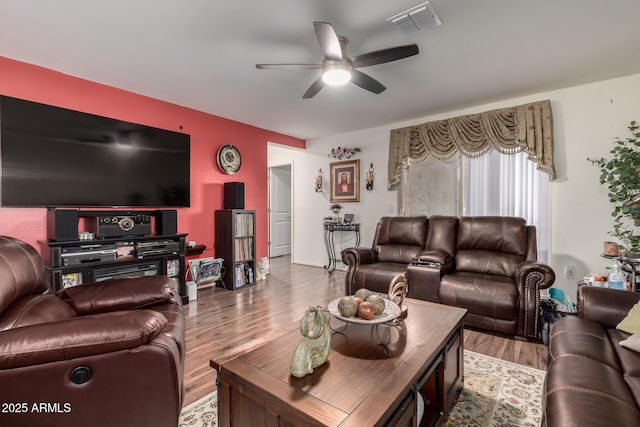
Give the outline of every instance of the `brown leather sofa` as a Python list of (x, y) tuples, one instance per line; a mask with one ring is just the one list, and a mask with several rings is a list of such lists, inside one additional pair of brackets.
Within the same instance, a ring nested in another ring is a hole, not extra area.
[(468, 217), (434, 216), (384, 217), (379, 220), (371, 248), (359, 247), (345, 249), (342, 253), (343, 262), (348, 266), (345, 292), (352, 295), (359, 287), (386, 293), (393, 276), (405, 273), (409, 287), (408, 297), (460, 307), (468, 310), (465, 325), (490, 331), (536, 339), (540, 339), (540, 290), (548, 288), (554, 283), (555, 275), (551, 267), (537, 261), (536, 229), (521, 218), (488, 216)]
[(640, 426), (640, 353), (620, 346), (619, 342), (629, 337), (626, 333), (616, 330), (616, 326), (627, 314), (633, 305), (640, 301), (640, 294), (605, 288), (583, 286), (578, 289), (578, 315), (565, 317), (555, 322), (551, 328), (549, 346), (549, 364), (545, 381), (544, 396), (543, 426)]
[(16, 426), (176, 426), (183, 401), (184, 322), (182, 301), (174, 296), (171, 279), (161, 276), (114, 280), (64, 289), (56, 294), (50, 294), (43, 262), (35, 249), (26, 243), (9, 237), (0, 236), (0, 405), (0, 423), (3, 427)]

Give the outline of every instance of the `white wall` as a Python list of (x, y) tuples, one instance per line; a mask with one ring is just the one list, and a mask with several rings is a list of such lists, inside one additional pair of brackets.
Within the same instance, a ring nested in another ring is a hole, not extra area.
[[(294, 247), (293, 262), (321, 266), (327, 263), (321, 224), (322, 217), (329, 215), (328, 175), (329, 165), (333, 160), (327, 154), (335, 147), (359, 147), (363, 150), (355, 156), (361, 160), (361, 177), (372, 161), (375, 169), (374, 191), (368, 192), (362, 184), (360, 203), (347, 203), (342, 213), (355, 213), (362, 230), (362, 246), (370, 245), (377, 220), (380, 216), (397, 214), (397, 193), (387, 191), (387, 168), (389, 133), (391, 129), (429, 121), (546, 99), (551, 99), (554, 121), (555, 156), (557, 179), (551, 183), (551, 200), (550, 263), (557, 275), (556, 286), (564, 288), (574, 299), (577, 279), (564, 279), (564, 266), (570, 264), (576, 266), (578, 279), (590, 272), (602, 271), (610, 262), (600, 257), (603, 241), (614, 239), (607, 234), (612, 228), (611, 205), (608, 200), (605, 188), (598, 183), (599, 169), (587, 161), (586, 157), (607, 157), (615, 137), (628, 137), (627, 126), (631, 120), (640, 120), (640, 73), (632, 76), (497, 102), (360, 131), (307, 140), (307, 150), (293, 150), (271, 145), (268, 152), (269, 166), (293, 162), (294, 186)], [(313, 181), (320, 167), (325, 178), (323, 193), (315, 193)], [(343, 242), (337, 247), (349, 246), (351, 242)]]

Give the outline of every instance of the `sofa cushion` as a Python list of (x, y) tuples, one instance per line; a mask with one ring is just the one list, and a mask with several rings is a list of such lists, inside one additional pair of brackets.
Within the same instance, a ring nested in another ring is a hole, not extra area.
[(427, 240), (425, 246), (425, 251), (435, 251), (442, 254), (446, 257), (453, 257), (456, 251), (458, 219), (457, 217), (443, 216), (431, 216), (429, 219)]
[(46, 294), (42, 295), (28, 295), (16, 301), (3, 312), (0, 315), (0, 331), (19, 327), (23, 327), (37, 324), (68, 319), (76, 316), (75, 312), (68, 304), (51, 294)]
[(527, 252), (527, 239), (526, 222), (523, 218), (513, 217), (479, 216), (474, 217), (461, 217), (459, 221), (457, 249), (481, 249), (502, 252), (519, 255), (524, 257)]
[(425, 245), (428, 218), (421, 216), (417, 217), (384, 217), (379, 220), (375, 239), (374, 246), (378, 253), (378, 262), (404, 263), (408, 264), (421, 252)]
[(165, 276), (145, 276), (133, 278), (112, 279), (88, 285), (78, 286), (63, 289), (57, 292), (57, 296), (68, 304), (80, 315), (144, 308), (169, 301), (173, 295), (173, 283), (171, 279)]
[(630, 334), (640, 333), (640, 303), (636, 303), (631, 309), (628, 313), (626, 317), (617, 325), (617, 329)]
[(398, 244), (423, 247), (426, 239), (428, 217), (422, 216), (416, 217), (384, 217), (379, 220), (375, 245)]
[(636, 337), (636, 351), (626, 347), (620, 343), (631, 338), (628, 334), (619, 331), (615, 329), (610, 329), (606, 331), (609, 335), (609, 339), (617, 355), (621, 369), (625, 376), (633, 376), (640, 377), (640, 352), (639, 354), (640, 348), (639, 337)]
[(599, 323), (589, 320), (579, 318), (575, 316), (568, 316), (553, 323), (549, 338), (549, 355), (551, 360), (554, 361), (567, 356), (575, 356), (587, 359), (591, 359), (603, 364), (605, 364), (618, 371), (621, 369), (618, 360), (615, 349), (610, 340), (607, 332)]
[(396, 244), (377, 245), (378, 258), (378, 262), (389, 263), (402, 263), (406, 265), (410, 263), (422, 251), (422, 247)]
[(2, 312), (14, 302), (24, 296), (32, 294), (41, 294), (48, 290), (48, 280), (45, 272), (44, 265), (37, 251), (30, 245), (25, 242), (12, 238), (4, 236), (0, 236), (0, 277), (2, 277), (2, 284), (0, 287), (0, 313)]
[(462, 271), (493, 275), (506, 276), (514, 279), (517, 266), (525, 260), (523, 256), (493, 251), (472, 249), (458, 250), (455, 257), (455, 266), (457, 271)]
[(493, 275), (514, 276), (517, 265), (526, 259), (528, 246), (526, 222), (523, 218), (509, 217), (464, 217), (460, 218), (458, 229), (457, 250), (455, 257), (455, 263), (457, 271), (467, 271)]
[(620, 345), (636, 352), (640, 352), (640, 333), (636, 333), (623, 340), (619, 342)]
[(545, 385), (545, 415), (546, 425), (561, 426), (625, 426), (640, 425), (640, 415), (635, 398), (623, 378), (617, 370), (596, 360), (575, 355), (569, 355), (553, 361), (548, 370)]
[(444, 275), (441, 280), (439, 296), (440, 296), (440, 303), (465, 308), (471, 313), (503, 320), (512, 320), (518, 318), (518, 302), (519, 294), (513, 278), (498, 276), (459, 272), (457, 273)]

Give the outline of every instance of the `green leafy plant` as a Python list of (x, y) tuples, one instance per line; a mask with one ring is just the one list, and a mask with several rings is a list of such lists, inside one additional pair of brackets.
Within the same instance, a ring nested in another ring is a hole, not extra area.
[(630, 252), (640, 252), (640, 234), (638, 234), (640, 225), (640, 132), (638, 132), (639, 127), (635, 121), (631, 121), (628, 128), (632, 136), (625, 139), (618, 138), (614, 139), (614, 148), (610, 151), (612, 158), (588, 159), (595, 165), (600, 166), (601, 174), (599, 180), (601, 185), (607, 185), (609, 201), (615, 206), (612, 212), (614, 219), (613, 229), (609, 234), (621, 239), (623, 249)]
[(328, 208), (332, 211), (337, 214), (343, 207), (342, 205), (338, 203), (334, 203)]

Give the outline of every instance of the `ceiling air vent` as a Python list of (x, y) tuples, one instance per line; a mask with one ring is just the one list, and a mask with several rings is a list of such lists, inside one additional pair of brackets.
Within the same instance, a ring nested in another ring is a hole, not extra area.
[(428, 1), (386, 19), (390, 24), (406, 35), (410, 36), (424, 29), (441, 25), (441, 21)]

